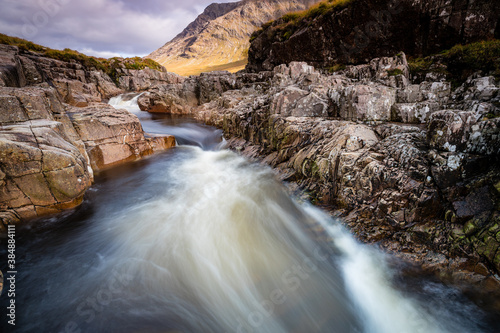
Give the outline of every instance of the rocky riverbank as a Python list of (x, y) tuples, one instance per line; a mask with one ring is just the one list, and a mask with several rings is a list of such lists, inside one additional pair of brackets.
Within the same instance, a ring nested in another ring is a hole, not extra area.
[(182, 81), (177, 75), (150, 69), (138, 70), (121, 69), (118, 82), (113, 81), (107, 74), (94, 68), (88, 68), (74, 61), (67, 62), (45, 57), (33, 52), (22, 50), (14, 46), (0, 45), (0, 206), (1, 232), (5, 225), (40, 216), (56, 213), (79, 205), (86, 191), (93, 182), (94, 173), (119, 163), (136, 159), (175, 146), (175, 138), (171, 136), (154, 136), (144, 133), (138, 118), (125, 110), (118, 110), (102, 102), (114, 95), (127, 91), (142, 90), (159, 83), (169, 83)]
[(500, 133), (499, 84), (494, 77), (474, 75), (458, 88), (453, 88), (450, 82), (434, 79), (431, 73), (426, 81), (416, 84), (411, 82), (405, 54), (399, 56), (373, 59), (369, 64), (352, 66), (333, 74), (321, 72), (303, 62), (276, 66), (273, 71), (254, 73), (212, 73), (186, 79), (183, 83), (157, 87), (141, 96), (139, 102), (143, 110), (190, 114), (206, 123), (223, 129), (232, 148), (247, 156), (259, 158), (279, 171), (280, 178), (307, 191), (314, 202), (332, 207), (359, 239), (371, 243), (375, 243), (432, 269), (438, 268), (451, 279), (473, 281), (487, 290), (499, 290), (500, 250), (499, 208), (500, 200)]
[(9, 45), (0, 44), (0, 87), (22, 87), (34, 85), (46, 82), (57, 91), (63, 102), (75, 106), (83, 107), (95, 102), (102, 102), (116, 95), (129, 91), (142, 91), (159, 84), (166, 84), (182, 82), (182, 77), (172, 73), (167, 72), (164, 68), (160, 71), (149, 68), (145, 68), (141, 70), (126, 69), (126, 59), (114, 66), (118, 67), (113, 70), (114, 78), (95, 66), (85, 65), (75, 60), (64, 61), (45, 56), (41, 53), (32, 51)]

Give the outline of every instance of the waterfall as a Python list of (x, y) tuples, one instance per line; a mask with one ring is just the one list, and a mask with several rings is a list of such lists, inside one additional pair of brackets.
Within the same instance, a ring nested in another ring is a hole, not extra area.
[(117, 108), (125, 109), (132, 113), (136, 114), (140, 114), (141, 112), (137, 104), (138, 98), (143, 94), (141, 93), (127, 93), (129, 94), (124, 94), (113, 97), (109, 100), (108, 104), (109, 104), (114, 107)]
[(116, 248), (112, 255), (127, 268), (127, 274), (134, 277), (138, 294), (147, 294), (187, 301), (189, 306), (184, 305), (183, 309), (199, 306), (205, 315), (199, 316), (199, 310), (184, 313), (184, 318), (191, 324), (194, 331), (233, 332), (443, 332), (435, 320), (415, 303), (403, 297), (389, 285), (387, 269), (382, 254), (359, 244), (334, 220), (310, 205), (302, 205), (290, 198), (269, 169), (251, 163), (229, 151), (204, 151), (199, 148), (187, 148), (191, 157), (173, 168), (170, 173), (175, 177), (174, 184), (162, 194), (128, 208), (113, 218), (113, 235)]

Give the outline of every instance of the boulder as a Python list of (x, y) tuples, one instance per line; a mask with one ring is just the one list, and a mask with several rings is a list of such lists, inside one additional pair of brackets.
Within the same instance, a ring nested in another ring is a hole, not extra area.
[[(146, 138), (139, 120), (134, 114), (122, 109), (117, 109), (106, 104), (95, 104), (88, 107), (81, 108), (73, 107), (68, 110), (68, 114), (78, 135), (85, 145), (86, 150), (90, 158), (92, 167), (96, 171), (104, 169), (121, 162), (134, 160), (143, 156), (152, 154), (162, 148), (161, 140), (157, 138)], [(164, 138), (166, 143), (170, 147), (175, 146), (175, 139), (168, 136)]]
[(367, 85), (360, 84), (356, 85), (350, 85), (342, 89), (333, 89), (329, 94), (336, 112), (336, 116), (349, 120), (372, 121), (386, 121), (391, 119), (391, 109), (396, 101), (396, 89), (380, 85)]
[(362, 82), (377, 81), (389, 86), (396, 88), (397, 87), (406, 87), (409, 83), (409, 69), (406, 57), (406, 55), (402, 52), (393, 57), (384, 57), (372, 59), (369, 63), (355, 66), (347, 66), (346, 69), (341, 71), (345, 76)]
[(314, 93), (309, 93), (291, 85), (279, 93), (275, 96), (271, 105), (271, 113), (279, 114), (284, 117), (292, 116), (297, 117), (324, 117), (328, 116), (328, 106), (327, 101), (321, 98)]
[(0, 210), (5, 211), (11, 211), (20, 219), (28, 218), (40, 215), (39, 212), (58, 212), (65, 208), (71, 208), (80, 203), (84, 193), (93, 181), (93, 174), (88, 163), (88, 158), (82, 155), (79, 149), (66, 139), (62, 123), (48, 120), (34, 120), (5, 126), (0, 131), (0, 165), (2, 172), (6, 176), (0, 197)]
[(396, 122), (411, 123), (421, 123), (423, 124), (427, 122), (431, 114), (439, 110), (441, 106), (435, 102), (419, 102), (417, 103), (397, 103), (392, 106), (391, 113), (391, 120)]
[(500, 131), (499, 127), (500, 121), (498, 118), (482, 120), (481, 115), (472, 111), (444, 110), (431, 115), (428, 125), (428, 138), (431, 147), (442, 151), (457, 152), (465, 152), (486, 155), (498, 155), (500, 152)]
[(154, 70), (149, 68), (146, 68), (142, 70), (118, 69), (118, 73), (120, 74), (118, 81), (118, 87), (128, 91), (143, 91), (153, 87), (153, 86), (165, 84), (181, 84), (184, 82), (185, 78), (176, 74), (167, 72), (162, 72)]
[(173, 84), (157, 86), (142, 94), (138, 99), (139, 108), (143, 111), (154, 113), (186, 114), (190, 114), (193, 107), (198, 105), (198, 100), (195, 87), (190, 81), (186, 80), (186, 82), (179, 84)]

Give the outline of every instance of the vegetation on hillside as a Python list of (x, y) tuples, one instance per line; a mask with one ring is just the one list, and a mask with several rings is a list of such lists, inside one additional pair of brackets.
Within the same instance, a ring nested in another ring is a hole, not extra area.
[(139, 57), (127, 58), (118, 58), (118, 57), (107, 59), (88, 56), (77, 51), (73, 50), (67, 48), (63, 50), (57, 50), (42, 46), (20, 38), (0, 34), (0, 44), (4, 44), (16, 46), (25, 51), (29, 51), (38, 53), (43, 56), (54, 59), (69, 62), (74, 61), (89, 69), (94, 68), (102, 71), (109, 75), (113, 80), (117, 81), (119, 77), (118, 69), (128, 69), (139, 70), (149, 68), (160, 71), (164, 70), (163, 66), (162, 66), (152, 59), (144, 59)]
[(480, 70), (485, 74), (491, 74), (500, 79), (500, 40), (490, 40), (488, 41), (482, 41), (465, 45), (457, 45), (448, 50), (445, 50), (438, 54), (422, 58), (409, 58), (410, 73), (415, 76), (420, 76), (425, 77), (425, 74), (433, 72), (445, 74), (456, 85), (463, 83), (470, 75)]
[(269, 33), (275, 36), (279, 36), (282, 41), (287, 40), (297, 31), (302, 27), (310, 23), (310, 22), (318, 17), (343, 9), (354, 0), (326, 0), (315, 5), (306, 10), (289, 13), (276, 20), (267, 22), (261, 26), (261, 28), (253, 33), (250, 38), (250, 43), (254, 40), (266, 30), (271, 27)]

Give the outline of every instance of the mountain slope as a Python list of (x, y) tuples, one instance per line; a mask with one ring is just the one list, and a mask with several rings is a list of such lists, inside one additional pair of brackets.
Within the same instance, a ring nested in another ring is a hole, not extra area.
[(232, 71), (236, 71), (244, 68), (246, 62), (250, 35), (264, 23), (277, 18), (289, 12), (305, 9), (320, 0), (244, 0), (234, 3), (212, 4), (206, 8), (204, 12), (183, 31), (172, 40), (159, 49), (150, 54), (147, 58), (151, 58), (166, 67), (168, 71), (183, 75), (199, 74), (200, 72), (223, 69)]

